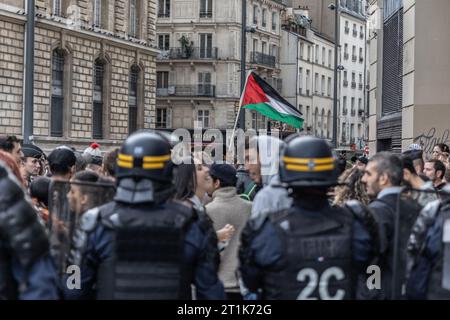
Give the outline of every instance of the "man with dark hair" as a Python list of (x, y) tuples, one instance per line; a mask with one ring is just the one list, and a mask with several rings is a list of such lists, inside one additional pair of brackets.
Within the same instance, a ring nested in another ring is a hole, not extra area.
[(19, 166), (20, 166), (22, 157), (24, 156), (21, 149), (21, 143), (19, 139), (18, 140), (16, 136), (1, 136), (0, 139), (0, 150), (2, 150), (6, 152), (11, 154), (14, 158)]
[(413, 165), (417, 175), (419, 175), (423, 173), (424, 168), (423, 151), (421, 150), (408, 150), (404, 152), (403, 151), (403, 155), (409, 158), (413, 161)]
[(419, 203), (423, 207), (428, 203), (437, 199), (437, 196), (433, 193), (425, 192), (428, 191), (434, 191), (433, 183), (430, 181), (424, 181), (417, 173), (414, 165), (413, 158), (411, 158), (411, 154), (404, 153), (401, 159), (403, 166), (403, 178), (405, 183), (412, 188), (420, 191), (413, 191), (412, 190), (411, 197)]
[(20, 166), (22, 177), (25, 179), (29, 185), (34, 178), (40, 174), (41, 168), (41, 160), (44, 154), (42, 150), (38, 147), (34, 145), (30, 144), (24, 144), (22, 147), (22, 151), (24, 155), (21, 167)]
[[(401, 184), (403, 180), (403, 166), (401, 160), (394, 154), (387, 152), (380, 152), (373, 156), (369, 161), (362, 180), (366, 185), (368, 195), (374, 200), (370, 203), (369, 207), (373, 213), (378, 225), (378, 232), (380, 237), (379, 258), (378, 264), (382, 271), (381, 284), (381, 289), (379, 298), (386, 299), (392, 298), (397, 299), (401, 297), (401, 289), (404, 283), (406, 274), (406, 246), (411, 228), (418, 215), (421, 207), (413, 201), (400, 198), (402, 189)], [(397, 207), (398, 200), (400, 207)], [(394, 219), (398, 216), (398, 220)]]
[(49, 166), (52, 174), (52, 180), (64, 180), (68, 181), (72, 176), (74, 171), (74, 167), (76, 163), (76, 157), (74, 152), (68, 147), (63, 146), (59, 147), (52, 151), (48, 157)]
[(214, 163), (210, 168), (209, 172), (213, 180), (213, 185), (214, 191), (212, 195), (212, 202), (206, 205), (206, 209), (207, 213), (213, 221), (216, 231), (221, 229), (228, 225), (235, 227), (235, 232), (226, 247), (221, 254), (221, 262), (219, 268), (219, 277), (224, 285), (226, 294), (228, 299), (241, 299), (239, 283), (236, 273), (238, 266), (238, 260), (237, 256), (238, 252), (240, 235), (250, 215), (252, 207), (252, 203), (239, 197), (236, 192), (236, 170), (232, 165), (226, 164), (218, 164)]
[(430, 179), (433, 182), (434, 186), (437, 190), (441, 190), (446, 184), (444, 181), (445, 174), (446, 170), (445, 165), (440, 161), (435, 159), (431, 159), (425, 163), (424, 172)]

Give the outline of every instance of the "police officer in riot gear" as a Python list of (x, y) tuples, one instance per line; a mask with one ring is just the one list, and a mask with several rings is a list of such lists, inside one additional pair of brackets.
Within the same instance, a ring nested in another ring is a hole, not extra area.
[(270, 213), (261, 226), (256, 225), (250, 220), (242, 235), (240, 253), (240, 270), (243, 282), (250, 291), (256, 293), (263, 299), (349, 299), (355, 297), (358, 279), (357, 275), (364, 272), (373, 252), (372, 238), (365, 224), (367, 212), (362, 206), (352, 203), (354, 209), (330, 207), (327, 197), (328, 188), (337, 184), (337, 167), (330, 148), (324, 140), (308, 136), (296, 136), (288, 139), (280, 164), (280, 180), (292, 189), (293, 203), (289, 209)]
[(195, 285), (197, 299), (224, 299), (224, 288), (217, 275), (219, 259), (215, 232), (209, 221), (204, 221), (193, 209), (169, 199), (173, 194), (172, 176), (173, 166), (171, 160), (170, 145), (168, 140), (157, 132), (137, 132), (128, 137), (120, 150), (117, 161), (116, 172), (118, 183), (114, 201), (98, 208), (89, 210), (83, 215), (75, 237), (68, 264), (81, 266), (81, 289), (70, 289), (70, 285), (64, 287), (66, 299), (83, 299), (94, 297), (101, 299), (191, 299), (191, 284)]
[(410, 273), (407, 285), (406, 294), (409, 299), (417, 299), (450, 300), (450, 186), (445, 186), (441, 194), (442, 200), (436, 200), (427, 204), (422, 210), (412, 230), (408, 246)]
[(0, 167), (0, 291), (0, 300), (9, 299), (59, 299), (57, 287), (58, 283), (56, 271), (49, 255), (48, 240), (44, 228), (38, 219), (37, 214), (26, 197), (24, 191), (9, 170), (1, 162)]

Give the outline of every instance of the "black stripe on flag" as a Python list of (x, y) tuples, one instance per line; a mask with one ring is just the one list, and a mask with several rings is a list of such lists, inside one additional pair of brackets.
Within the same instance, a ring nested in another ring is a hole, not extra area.
[(279, 93), (274, 89), (264, 80), (255, 73), (253, 71), (251, 74), (254, 78), (257, 83), (267, 95), (279, 101), (284, 104), (290, 108), (301, 117), (302, 113), (282, 97), (281, 97)]

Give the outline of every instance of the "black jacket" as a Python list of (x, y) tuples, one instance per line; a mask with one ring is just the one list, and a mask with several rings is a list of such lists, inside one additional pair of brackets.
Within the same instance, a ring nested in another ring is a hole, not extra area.
[[(372, 210), (375, 219), (378, 225), (378, 229), (380, 240), (378, 264), (381, 270), (381, 289), (377, 297), (383, 299), (389, 299), (393, 297), (397, 299), (401, 297), (401, 288), (404, 283), (406, 272), (406, 248), (408, 239), (413, 225), (420, 211), (420, 206), (413, 200), (402, 195), (398, 203), (398, 194), (388, 194), (379, 199), (375, 199), (368, 207)], [(397, 212), (399, 213), (398, 228), (398, 243), (396, 257), (396, 263), (394, 262), (395, 246), (395, 231)], [(398, 272), (395, 283), (395, 295), (392, 296), (394, 269)]]

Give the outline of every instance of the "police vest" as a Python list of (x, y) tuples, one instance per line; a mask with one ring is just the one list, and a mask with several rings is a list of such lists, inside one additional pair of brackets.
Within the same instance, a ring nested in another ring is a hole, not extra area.
[(336, 300), (352, 298), (354, 283), (352, 268), (352, 252), (351, 247), (353, 215), (343, 209), (330, 208), (317, 213), (313, 216), (308, 216), (301, 212), (300, 209), (296, 208), (284, 212), (270, 215), (270, 220), (277, 230), (284, 246), (283, 251), (283, 263), (281, 269), (265, 271), (263, 291), (265, 299), (321, 299), (325, 300), (332, 299)]
[(450, 300), (450, 203), (442, 205), (439, 215), (439, 219), (442, 218), (442, 231), (439, 235), (442, 241), (442, 246), (437, 259), (431, 271), (429, 278), (427, 298), (431, 300), (443, 300), (441, 299)]
[(173, 203), (168, 203), (149, 210), (137, 207), (131, 208), (125, 206), (111, 205), (100, 211), (102, 223), (113, 230), (113, 251), (111, 257), (101, 263), (98, 270), (97, 295), (98, 299), (189, 299), (191, 295), (191, 287), (182, 263), (185, 232), (194, 218), (194, 211), (184, 205)]

